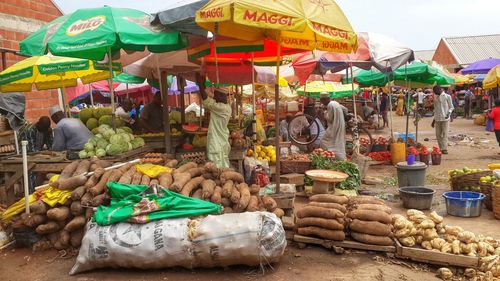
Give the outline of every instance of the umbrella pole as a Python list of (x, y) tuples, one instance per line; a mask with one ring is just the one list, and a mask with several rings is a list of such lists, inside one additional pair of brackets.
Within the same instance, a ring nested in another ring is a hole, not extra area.
[[(252, 122), (252, 128), (253, 133), (252, 135), (253, 149), (255, 152), (255, 145), (257, 140), (256, 123), (256, 103), (255, 86), (255, 82), (254, 63), (254, 54), (252, 51), (251, 55), (252, 75), (252, 117), (253, 115)], [(242, 94), (243, 93), (243, 89), (241, 89)]]
[[(406, 123), (406, 145), (408, 142), (409, 126), (409, 114), (407, 114)], [(406, 86), (407, 90), (409, 86), (409, 82), (407, 74), (407, 64), (405, 64), (405, 74)]]
[[(357, 119), (356, 97), (354, 88), (354, 84), (353, 71), (352, 63), (353, 62), (349, 63), (349, 66), (351, 78), (351, 86), (353, 101), (353, 108), (355, 124), (357, 124), (358, 120)], [(354, 138), (355, 136), (354, 143), (355, 152), (359, 154), (359, 133), (355, 133)]]
[(23, 181), (24, 186), (25, 204), (25, 211), (28, 215), (30, 212), (29, 193), (29, 189), (28, 168), (27, 147), (28, 141), (24, 140), (22, 141), (21, 142), (22, 150), (23, 170), (23, 177), (24, 183)]
[(276, 158), (276, 172), (275, 176), (276, 188), (275, 190), (278, 194), (280, 191), (280, 153), (281, 155), (280, 147), (279, 126), (280, 118), (279, 95), (279, 85), (280, 69), (281, 49), (280, 36), (278, 36), (278, 40), (276, 40), (278, 44), (277, 49), (276, 71), (275, 92), (275, 136)]
[(93, 92), (92, 87), (90, 82), (89, 84), (89, 92), (90, 96), (91, 106), (94, 107)]
[(128, 83), (126, 83), (126, 97), (128, 100), (129, 96), (129, 90)]
[(113, 76), (112, 61), (112, 56), (111, 47), (109, 47), (108, 50), (108, 60), (109, 72), (110, 78), (109, 76), (108, 82), (110, 93), (111, 100), (112, 118), (112, 126), (113, 130), (116, 130), (116, 121), (115, 108), (114, 91), (112, 81)]
[(213, 35), (214, 51), (214, 55), (216, 70), (216, 87), (220, 87), (217, 85), (220, 83), (219, 80), (219, 73), (218, 60), (216, 44), (216, 38), (218, 27), (218, 23), (215, 23), (214, 33)]

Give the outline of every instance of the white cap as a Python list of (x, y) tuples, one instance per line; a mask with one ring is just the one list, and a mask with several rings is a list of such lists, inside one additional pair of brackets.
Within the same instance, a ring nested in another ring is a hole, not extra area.
[(51, 117), (52, 116), (56, 113), (58, 112), (62, 112), (61, 108), (57, 105), (52, 107), (49, 109), (49, 113)]
[(320, 98), (330, 98), (330, 94), (327, 92), (321, 92), (320, 94)]

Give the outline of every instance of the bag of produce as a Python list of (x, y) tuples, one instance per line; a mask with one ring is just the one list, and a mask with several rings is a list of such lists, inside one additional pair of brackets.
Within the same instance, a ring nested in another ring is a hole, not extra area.
[(190, 269), (200, 267), (207, 268), (240, 265), (256, 266), (277, 262), (283, 254), (286, 247), (285, 233), (281, 222), (274, 214), (266, 212), (246, 212), (246, 213), (209, 216), (198, 220), (184, 219), (167, 219), (155, 221), (145, 224), (118, 223), (106, 226), (100, 226), (93, 222), (88, 222), (87, 227), (76, 263), (70, 271), (70, 275), (97, 268), (116, 267), (147, 269), (167, 268), (179, 266)]

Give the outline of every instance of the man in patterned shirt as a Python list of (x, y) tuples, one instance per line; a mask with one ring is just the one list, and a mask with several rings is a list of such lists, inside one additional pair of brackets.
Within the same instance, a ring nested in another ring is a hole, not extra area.
[(51, 127), (50, 129), (51, 121), (48, 116), (43, 116), (39, 118), (38, 122), (31, 124), (28, 123), (22, 127), (19, 131), (19, 142), (23, 140), (28, 140), (27, 151), (30, 152), (35, 152), (40, 151), (46, 149), (51, 149), (53, 140), (53, 135)]

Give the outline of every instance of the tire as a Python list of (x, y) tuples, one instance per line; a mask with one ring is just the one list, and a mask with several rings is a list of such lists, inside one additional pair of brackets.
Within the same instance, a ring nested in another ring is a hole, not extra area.
[[(295, 143), (301, 145), (308, 145), (314, 143), (317, 139), (319, 135), (311, 135), (309, 132), (312, 130), (316, 130), (316, 132), (319, 132), (320, 127), (317, 120), (311, 116), (306, 114), (302, 114), (304, 115), (299, 115), (292, 118), (292, 119), (288, 125), (288, 135), (290, 140)], [(296, 135), (293, 134), (291, 128), (296, 127), (298, 122), (302, 123), (304, 117), (307, 119), (308, 126), (302, 128), (302, 131), (308, 131), (304, 134), (300, 133)]]

